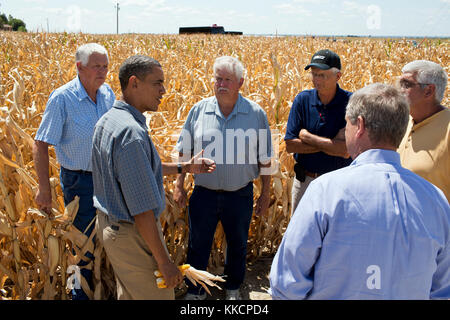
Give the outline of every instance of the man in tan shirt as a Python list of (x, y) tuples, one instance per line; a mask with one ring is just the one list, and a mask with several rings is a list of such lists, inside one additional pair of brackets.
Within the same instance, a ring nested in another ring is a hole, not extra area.
[(450, 197), (450, 110), (441, 104), (444, 96), (447, 83), (447, 74), (441, 66), (431, 61), (419, 60), (406, 64), (402, 70), (402, 75), (398, 83), (409, 100), (411, 118), (405, 135), (398, 149), (401, 159), (402, 166), (416, 173), (440, 188), (444, 193), (449, 201)]

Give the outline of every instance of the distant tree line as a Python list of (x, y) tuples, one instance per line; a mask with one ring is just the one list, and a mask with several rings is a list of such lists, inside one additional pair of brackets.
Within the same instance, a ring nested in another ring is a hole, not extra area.
[(19, 19), (15, 18), (10, 15), (7, 17), (6, 18), (6, 14), (2, 13), (1, 15), (0, 13), (0, 29), (2, 29), (5, 24), (9, 25), (11, 26), (13, 31), (18, 31), (27, 32), (26, 25), (21, 19)]

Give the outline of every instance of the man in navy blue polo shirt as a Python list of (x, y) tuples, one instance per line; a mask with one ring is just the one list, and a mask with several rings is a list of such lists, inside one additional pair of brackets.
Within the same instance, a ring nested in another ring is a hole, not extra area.
[(341, 64), (339, 56), (330, 49), (317, 51), (313, 56), (310, 64), (306, 66), (305, 70), (311, 69), (311, 78), (315, 89), (301, 91), (296, 97), (289, 114), (285, 138), (287, 151), (294, 154), (295, 164), (294, 168), (296, 175), (292, 189), (292, 212), (295, 210), (303, 194), (311, 181), (320, 175), (349, 165), (352, 161), (347, 152), (345, 141), (345, 114), (347, 104), (352, 93), (341, 89), (337, 83), (341, 77)]

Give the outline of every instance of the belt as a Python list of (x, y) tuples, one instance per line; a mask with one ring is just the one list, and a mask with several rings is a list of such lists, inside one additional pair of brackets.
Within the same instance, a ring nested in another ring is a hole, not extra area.
[(115, 221), (112, 219), (111, 219), (109, 215), (99, 209), (96, 210), (97, 215), (101, 214), (107, 217), (107, 219), (110, 219), (110, 225), (111, 229), (118, 231), (119, 230), (119, 226), (116, 224), (129, 224), (133, 225), (133, 222), (131, 222), (127, 220), (122, 220)]
[(75, 173), (87, 175), (92, 175), (92, 172), (91, 171), (77, 170), (72, 170), (62, 167), (64, 170), (69, 171)]
[(211, 189), (201, 186), (196, 186), (198, 187), (206, 189), (210, 191), (217, 192), (215, 193), (220, 193), (235, 192), (243, 189), (249, 186), (250, 183), (253, 183), (253, 181), (250, 182), (245, 186), (239, 189), (232, 191), (220, 189), (216, 190), (217, 189)]

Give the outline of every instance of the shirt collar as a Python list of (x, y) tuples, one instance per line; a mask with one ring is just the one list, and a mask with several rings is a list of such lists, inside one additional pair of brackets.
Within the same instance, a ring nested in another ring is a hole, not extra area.
[[(231, 114), (229, 115), (231, 116), (239, 112), (240, 113), (248, 114), (249, 112), (249, 106), (245, 103), (243, 103), (243, 99), (244, 99), (241, 94), (239, 94), (235, 105)], [(223, 117), (223, 116), (220, 110), (218, 102), (216, 97), (214, 97), (212, 103), (208, 104), (205, 111), (209, 113), (215, 113), (218, 117)]]
[[(314, 94), (312, 95), (311, 104), (314, 105), (323, 105), (319, 98), (317, 89), (314, 89)], [(337, 86), (335, 95), (328, 105), (332, 105), (337, 101), (340, 99), (340, 95), (342, 90), (338, 84), (335, 85)]]
[(84, 99), (89, 97), (78, 75), (74, 80), (74, 88), (75, 93), (80, 101), (84, 100)]
[(418, 123), (415, 123), (413, 118), (410, 115), (410, 122), (413, 130), (416, 130), (428, 124), (434, 120), (435, 119), (441, 116), (444, 112), (448, 112), (449, 109), (444, 109), (430, 116), (422, 121)]
[(115, 100), (113, 107), (119, 109), (125, 110), (129, 112), (136, 120), (139, 123), (147, 128), (146, 121), (146, 117), (139, 111), (134, 107), (121, 100)]
[(383, 149), (369, 149), (362, 153), (356, 157), (351, 164), (351, 166), (363, 164), (368, 163), (389, 163), (400, 166), (400, 154), (395, 151)]
[[(89, 94), (88, 96), (87, 92), (80, 79), (78, 75), (74, 80), (74, 88), (75, 93), (80, 101), (81, 101), (87, 98), (90, 99)], [(97, 91), (97, 97), (103, 94), (102, 89), (103, 85), (99, 87)]]

